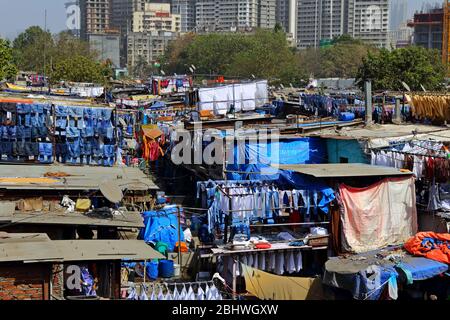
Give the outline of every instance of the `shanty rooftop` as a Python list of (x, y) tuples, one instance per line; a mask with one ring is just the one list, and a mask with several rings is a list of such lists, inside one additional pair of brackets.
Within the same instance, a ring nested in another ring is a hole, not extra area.
[(89, 261), (114, 260), (127, 260), (140, 261), (156, 259), (164, 259), (162, 255), (153, 249), (143, 241), (137, 240), (65, 240), (53, 241), (45, 234), (36, 233), (28, 234), (13, 234), (0, 232), (0, 262), (22, 262), (26, 263), (41, 262)]
[(320, 136), (324, 138), (337, 138), (341, 137), (345, 139), (374, 139), (379, 138), (414, 137), (414, 133), (421, 140), (431, 138), (438, 141), (450, 141), (450, 127), (433, 126), (429, 125), (415, 124), (403, 124), (399, 125), (391, 124), (385, 124), (381, 125), (377, 124), (369, 127), (361, 126), (353, 127), (349, 126), (337, 130), (333, 128), (328, 128), (309, 133), (310, 136)]
[(55, 165), (48, 166), (26, 165), (0, 165), (0, 189), (17, 190), (31, 189), (50, 190), (100, 190), (100, 183), (111, 182), (116, 184), (122, 188), (135, 191), (158, 190), (158, 186), (138, 168), (124, 167), (102, 167)]
[(410, 172), (404, 172), (392, 167), (377, 166), (365, 164), (351, 163), (347, 163), (343, 164), (339, 163), (340, 164), (321, 164), (299, 165), (279, 165), (279, 168), (283, 170), (288, 170), (320, 178), (357, 177), (380, 176), (395, 176), (413, 174)]

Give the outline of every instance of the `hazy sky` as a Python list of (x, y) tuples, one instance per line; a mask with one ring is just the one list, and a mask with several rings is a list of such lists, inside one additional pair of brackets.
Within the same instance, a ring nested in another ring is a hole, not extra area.
[[(29, 26), (36, 25), (44, 26), (44, 11), (47, 10), (47, 26), (50, 31), (57, 32), (66, 29), (65, 20), (66, 22), (65, 3), (71, 0), (0, 0), (0, 36), (12, 39)], [(421, 8), (421, 4), (429, 2), (434, 3), (442, 1), (432, 0), (408, 0), (408, 5), (410, 9), (410, 14), (416, 10)]]
[(34, 25), (38, 25), (44, 27), (45, 21), (45, 10), (47, 10), (47, 27), (52, 32), (57, 32), (66, 29), (65, 23), (66, 19), (65, 4), (69, 0), (0, 0), (0, 36), (8, 38), (14, 38), (28, 27)]

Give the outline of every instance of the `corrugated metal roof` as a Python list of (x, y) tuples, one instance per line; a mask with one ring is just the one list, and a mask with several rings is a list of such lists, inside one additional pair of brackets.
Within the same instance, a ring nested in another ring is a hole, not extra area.
[(28, 212), (16, 212), (9, 216), (0, 217), (0, 221), (5, 222), (19, 224), (36, 224), (59, 225), (71, 225), (75, 226), (80, 225), (113, 227), (140, 228), (144, 227), (143, 219), (140, 213), (136, 212), (126, 212), (122, 215), (114, 216), (112, 219), (89, 216), (76, 212), (72, 213), (56, 212), (36, 212), (32, 213)]
[(61, 260), (62, 256), (58, 251), (46, 234), (7, 234), (6, 237), (0, 237), (0, 262), (35, 262), (56, 261)]
[(62, 240), (60, 241), (53, 241), (56, 247), (61, 252), (64, 261), (101, 260), (139, 260), (166, 259), (163, 255), (153, 249), (142, 240)]
[(406, 175), (413, 174), (410, 172), (403, 172), (395, 168), (355, 163), (347, 163), (339, 164), (325, 164), (291, 165), (279, 165), (278, 168), (283, 170), (287, 170), (313, 176), (319, 178), (344, 177), (355, 177), (378, 176), (387, 176)]
[(165, 257), (141, 240), (66, 240), (54, 241), (50, 240), (46, 234), (7, 234), (7, 238), (2, 233), (0, 236), (0, 262), (22, 262), (26, 263), (45, 262), (95, 261), (108, 260), (126, 260), (139, 261), (157, 259), (164, 259)]
[(55, 165), (51, 166), (29, 165), (0, 165), (0, 178), (42, 178), (47, 173), (52, 173), (63, 172), (71, 176), (62, 178), (58, 178), (56, 183), (26, 183), (22, 182), (18, 183), (8, 182), (0, 182), (0, 188), (12, 190), (34, 189), (47, 190), (98, 190), (100, 182), (110, 181), (118, 184), (122, 189), (137, 190), (157, 190), (160, 188), (140, 170), (138, 168), (126, 167), (101, 167), (79, 166), (69, 166)]

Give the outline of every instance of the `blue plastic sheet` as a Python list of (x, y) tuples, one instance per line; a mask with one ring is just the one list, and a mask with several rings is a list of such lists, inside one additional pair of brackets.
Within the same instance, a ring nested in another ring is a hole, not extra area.
[(409, 271), (412, 275), (412, 279), (416, 281), (419, 280), (424, 280), (429, 279), (442, 273), (448, 271), (448, 265), (443, 263), (422, 257), (414, 257), (404, 262), (402, 262), (399, 266)]
[(139, 238), (144, 240), (148, 243), (153, 242), (153, 243), (162, 242), (167, 243), (169, 251), (174, 251), (175, 246), (180, 234), (180, 241), (184, 242), (184, 234), (180, 226), (180, 232), (178, 232), (178, 226), (177, 207), (172, 207), (157, 211), (148, 211), (143, 213), (144, 222), (145, 228), (141, 232)]
[(317, 190), (322, 192), (323, 196), (319, 204), (319, 208), (326, 213), (328, 212), (328, 204), (335, 199), (334, 191), (320, 179), (300, 174), (292, 171), (282, 170), (272, 167), (272, 165), (277, 164), (285, 165), (292, 164), (314, 164), (327, 163), (327, 152), (326, 143), (322, 140), (318, 138), (301, 138), (297, 139), (274, 142), (269, 142), (264, 144), (251, 142), (248, 141), (244, 144), (236, 146), (234, 152), (234, 164), (227, 165), (227, 175), (228, 179), (237, 180), (254, 180), (277, 181), (278, 185), (282, 186), (288, 189)]

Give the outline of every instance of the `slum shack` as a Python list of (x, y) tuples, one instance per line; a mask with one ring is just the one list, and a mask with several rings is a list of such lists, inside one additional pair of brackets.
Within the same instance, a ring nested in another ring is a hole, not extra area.
[(60, 300), (64, 299), (75, 300), (98, 299), (120, 299), (121, 287), (121, 260), (132, 261), (141, 261), (160, 258), (163, 257), (143, 242), (135, 240), (61, 240), (57, 241), (51, 240), (46, 234), (32, 233), (21, 234), (0, 232), (0, 300)]

